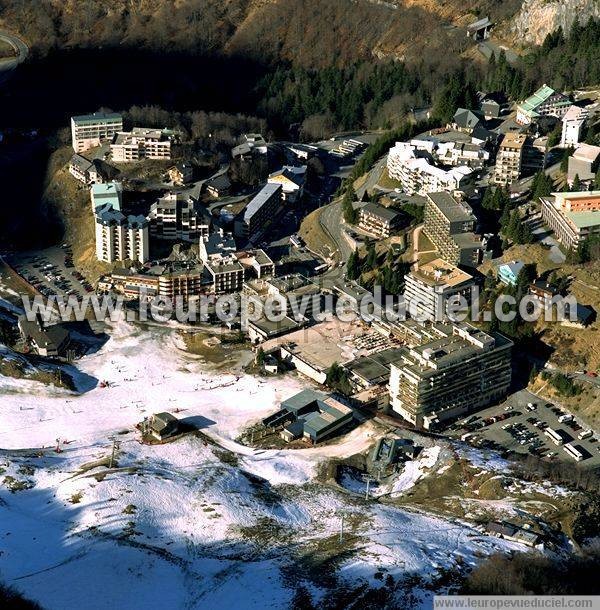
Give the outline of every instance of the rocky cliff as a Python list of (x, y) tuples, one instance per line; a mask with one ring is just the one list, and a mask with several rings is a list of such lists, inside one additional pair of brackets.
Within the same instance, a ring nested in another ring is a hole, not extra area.
[(512, 22), (511, 31), (516, 43), (526, 46), (533, 44), (542, 44), (546, 35), (561, 27), (568, 34), (576, 17), (580, 23), (584, 23), (591, 17), (600, 18), (600, 0), (525, 0), (519, 13)]

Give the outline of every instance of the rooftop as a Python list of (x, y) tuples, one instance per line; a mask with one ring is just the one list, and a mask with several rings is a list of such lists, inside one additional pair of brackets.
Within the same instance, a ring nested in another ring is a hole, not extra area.
[(525, 144), (527, 139), (526, 135), (514, 132), (509, 132), (505, 134), (505, 135), (500, 145), (501, 148), (514, 148), (521, 149)]
[[(544, 103), (551, 97), (556, 94), (555, 90), (545, 84), (537, 90), (534, 94), (519, 104), (519, 108), (526, 113), (536, 115), (535, 110)], [(566, 101), (561, 103), (565, 104), (570, 102), (565, 98)]]
[(450, 222), (462, 222), (475, 221), (475, 217), (472, 212), (471, 208), (466, 204), (459, 202), (447, 192), (438, 192), (434, 193), (429, 193), (427, 197), (440, 211), (447, 219)]
[(281, 184), (267, 183), (249, 203), (244, 213), (244, 220), (249, 221), (265, 204), (272, 197), (279, 193), (282, 189)]
[(378, 217), (384, 221), (391, 223), (398, 218), (400, 212), (393, 208), (389, 208), (373, 202), (369, 202), (362, 207), (361, 211), (368, 214), (371, 214)]
[(88, 124), (93, 124), (104, 121), (113, 121), (122, 120), (122, 116), (117, 113), (107, 113), (97, 112), (92, 114), (84, 115), (80, 115), (71, 117), (72, 121), (77, 125)]
[(439, 258), (428, 263), (421, 265), (411, 272), (414, 276), (433, 286), (437, 285), (456, 286), (472, 280), (472, 276), (453, 265)]
[(572, 156), (577, 159), (593, 163), (597, 160), (600, 155), (600, 146), (596, 146), (585, 143), (582, 143), (577, 147)]

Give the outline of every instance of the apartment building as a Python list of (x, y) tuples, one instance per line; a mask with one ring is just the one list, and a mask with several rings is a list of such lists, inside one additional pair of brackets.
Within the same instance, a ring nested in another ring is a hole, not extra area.
[(542, 116), (553, 116), (562, 119), (568, 109), (572, 104), (568, 97), (561, 93), (557, 92), (545, 84), (531, 96), (517, 105), (517, 109), (516, 122), (522, 125), (528, 125), (535, 122)]
[(570, 187), (573, 183), (577, 175), (583, 185), (588, 185), (594, 182), (597, 173), (600, 169), (600, 147), (582, 143), (576, 149), (572, 155), (568, 158), (568, 170), (567, 179)]
[(192, 181), (194, 173), (194, 169), (191, 163), (182, 161), (177, 163), (168, 169), (168, 175), (170, 180), (176, 185), (182, 185)]
[(407, 311), (411, 316), (422, 321), (429, 320), (444, 321), (448, 319), (448, 304), (451, 299), (463, 296), (467, 304), (471, 302), (471, 290), (476, 285), (472, 276), (440, 258), (425, 264), (417, 266), (405, 276), (405, 288), (404, 295)]
[(150, 234), (158, 239), (171, 240), (180, 240), (195, 243), (210, 236), (211, 216), (207, 209), (192, 196), (171, 192), (162, 197), (152, 204), (148, 218), (150, 222)]
[(99, 207), (103, 207), (109, 205), (113, 210), (121, 211), (123, 206), (123, 190), (121, 182), (114, 181), (106, 183), (99, 183), (91, 185), (90, 193), (92, 212), (95, 212)]
[(200, 259), (204, 264), (213, 257), (216, 257), (230, 255), (235, 253), (237, 249), (235, 241), (232, 235), (221, 231), (217, 231), (200, 240), (200, 244), (199, 251)]
[(270, 277), (275, 275), (275, 264), (272, 259), (268, 256), (264, 250), (260, 249), (245, 250), (234, 253), (237, 259), (244, 269), (245, 278), (253, 277), (260, 278)]
[(509, 132), (504, 137), (499, 147), (496, 159), (496, 164), (492, 180), (496, 184), (506, 186), (516, 181), (520, 178), (522, 172), (525, 148), (527, 141), (527, 137), (523, 134)]
[(480, 168), (490, 161), (490, 153), (478, 144), (461, 142), (448, 142), (444, 143), (440, 143), (437, 148), (437, 160), (445, 165), (456, 166), (467, 166), (473, 168)]
[(426, 200), (424, 215), (424, 229), (425, 233), (437, 248), (442, 259), (451, 264), (472, 267), (478, 266), (481, 258), (482, 246), (481, 240), (474, 232), (476, 219), (470, 207), (465, 203), (459, 202), (448, 193), (444, 192), (428, 193)]
[(127, 298), (139, 298), (143, 296), (147, 298), (161, 297), (173, 299), (180, 296), (186, 302), (191, 298), (200, 294), (202, 290), (202, 268), (175, 265), (165, 268), (153, 268), (145, 273), (137, 273), (127, 269), (117, 269), (107, 278), (103, 279), (103, 284), (109, 288), (123, 294)]
[(388, 208), (373, 202), (369, 202), (360, 209), (358, 226), (364, 231), (374, 236), (379, 239), (384, 239), (390, 236), (392, 232), (400, 226), (403, 216), (399, 211), (392, 208)]
[(114, 135), (123, 130), (123, 120), (121, 115), (114, 113), (102, 113), (98, 112), (89, 115), (71, 116), (71, 125), (72, 147), (76, 153), (81, 153), (93, 147), (98, 146), (104, 141), (112, 139)]
[(74, 178), (86, 185), (95, 184), (100, 184), (108, 182), (120, 172), (102, 160), (98, 159), (90, 160), (79, 154), (74, 154), (69, 163), (69, 172)]
[(417, 346), (403, 348), (398, 360), (391, 364), (389, 388), (390, 406), (394, 412), (418, 427), (434, 429), (444, 422), (477, 410), (502, 399), (509, 390), (511, 382), (511, 357), (512, 341), (497, 333), (486, 333), (468, 324), (450, 325), (443, 336)]
[(168, 131), (164, 130), (147, 128), (136, 127), (130, 132), (119, 131), (114, 137), (110, 147), (112, 160), (116, 162), (121, 162), (125, 163), (139, 161), (143, 159), (166, 160), (171, 160), (171, 138)]
[(568, 249), (575, 250), (588, 236), (600, 234), (600, 191), (584, 191), (582, 192), (567, 192), (553, 193), (550, 198), (541, 198), (542, 206), (542, 218), (545, 224), (555, 233), (555, 237)]
[(244, 281), (244, 269), (234, 254), (227, 255), (218, 255), (214, 256), (205, 262), (205, 270), (208, 274), (211, 280), (213, 293), (220, 294), (240, 291)]
[(569, 107), (562, 120), (561, 147), (566, 148), (570, 146), (578, 146), (584, 125), (588, 115), (587, 111), (583, 108), (573, 105)]
[(281, 209), (282, 195), (282, 184), (266, 184), (250, 202), (244, 211), (238, 218), (235, 223), (235, 231), (237, 236), (250, 238), (263, 231), (267, 225), (271, 222)]
[(410, 195), (416, 194), (425, 195), (432, 192), (446, 191), (451, 192), (463, 190), (469, 186), (473, 177), (473, 169), (466, 166), (459, 166), (446, 170), (435, 166), (430, 154), (408, 142), (397, 142), (395, 146), (390, 149), (388, 156), (387, 167), (390, 177), (400, 182), (404, 191)]
[(98, 260), (109, 263), (126, 260), (137, 261), (143, 264), (149, 260), (149, 247), (148, 222), (144, 216), (126, 216), (120, 211), (113, 208), (109, 203), (95, 210), (96, 255)]

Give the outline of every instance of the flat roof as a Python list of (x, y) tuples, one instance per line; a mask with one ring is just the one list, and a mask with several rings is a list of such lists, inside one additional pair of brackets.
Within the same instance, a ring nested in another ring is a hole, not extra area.
[(581, 229), (588, 228), (600, 225), (600, 209), (595, 211), (576, 212), (562, 211), (565, 215), (576, 228)]
[(265, 204), (272, 197), (282, 190), (282, 185), (278, 183), (267, 183), (249, 203), (244, 213), (244, 220), (249, 221)]
[(472, 212), (471, 208), (466, 204), (459, 202), (447, 192), (442, 191), (440, 192), (428, 193), (427, 196), (431, 201), (450, 222), (461, 222), (474, 221), (475, 217)]
[(105, 121), (122, 120), (122, 115), (115, 113), (107, 113), (97, 112), (92, 114), (84, 115), (79, 115), (71, 117), (72, 121), (76, 124), (83, 124), (88, 123), (93, 124), (101, 121)]
[(525, 134), (518, 133), (512, 132), (508, 132), (504, 137), (500, 145), (501, 148), (522, 148), (525, 144), (527, 138)]
[(596, 146), (585, 143), (582, 143), (577, 147), (572, 156), (573, 157), (579, 160), (582, 160), (594, 163), (600, 154), (600, 146)]
[(415, 276), (432, 286), (439, 285), (456, 286), (472, 280), (473, 276), (463, 271), (454, 265), (439, 258), (422, 265), (410, 272)]
[(536, 92), (529, 97), (520, 104), (521, 109), (525, 111), (533, 111), (539, 106), (556, 93), (554, 89), (545, 84), (536, 91)]

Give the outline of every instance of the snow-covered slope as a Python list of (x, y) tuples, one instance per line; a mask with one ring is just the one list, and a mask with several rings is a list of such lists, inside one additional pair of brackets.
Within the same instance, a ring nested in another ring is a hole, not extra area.
[[(97, 386), (82, 394), (44, 387), (28, 381), (0, 379), (0, 563), (0, 578), (52, 610), (126, 608), (130, 609), (187, 608), (289, 608), (298, 585), (306, 586), (316, 601), (324, 592), (319, 561), (329, 554), (337, 556), (337, 570), (327, 575), (351, 586), (363, 583), (381, 587), (381, 570), (399, 581), (415, 573), (426, 581), (435, 577), (439, 568), (473, 564), (483, 554), (519, 546), (482, 535), (471, 526), (376, 502), (367, 503), (337, 487), (318, 482), (318, 463), (331, 457), (344, 458), (367, 450), (374, 441), (375, 427), (368, 421), (335, 444), (304, 450), (255, 450), (238, 445), (234, 440), (243, 427), (263, 416), (306, 383), (294, 377), (259, 380), (243, 374), (210, 374), (199, 361), (178, 350), (167, 331), (144, 332), (122, 323), (112, 329), (112, 339), (98, 352), (81, 360), (82, 374), (111, 382), (108, 388)], [(169, 444), (150, 446), (140, 444), (132, 427), (148, 413), (179, 409), (179, 418), (191, 418), (202, 426), (206, 436), (189, 436)], [(416, 482), (438, 459), (434, 448), (427, 450), (398, 484), (401, 489)], [(107, 468), (113, 437), (121, 441), (116, 463)], [(36, 449), (55, 445), (57, 438), (63, 439), (62, 452)], [(338, 541), (342, 515), (346, 536)]]

